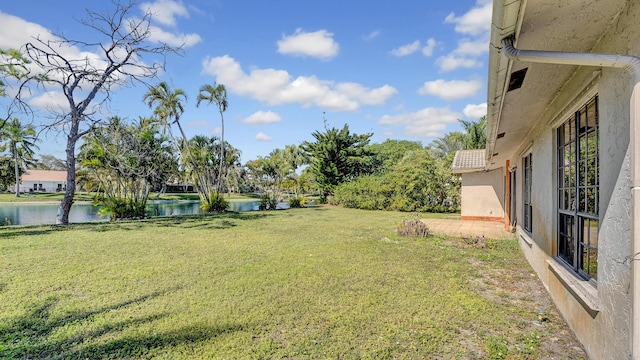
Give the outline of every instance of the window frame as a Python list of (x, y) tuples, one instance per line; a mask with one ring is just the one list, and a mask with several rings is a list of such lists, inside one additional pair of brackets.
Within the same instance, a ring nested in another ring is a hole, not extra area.
[(531, 195), (532, 197), (532, 153), (530, 152), (522, 158), (523, 164), (523, 175), (522, 179), (523, 185), (522, 195), (523, 199), (523, 230), (530, 235), (534, 234), (533, 233), (533, 209)]
[(591, 97), (570, 115), (556, 128), (557, 142), (557, 210), (557, 241), (556, 258), (581, 278), (597, 285), (598, 250), (599, 210), (599, 190), (600, 186), (599, 175), (600, 135), (599, 109), (598, 94)]

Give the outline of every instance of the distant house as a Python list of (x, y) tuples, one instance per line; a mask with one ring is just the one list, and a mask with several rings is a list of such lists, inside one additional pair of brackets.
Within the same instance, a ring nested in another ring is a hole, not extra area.
[[(505, 222), (514, 227), (524, 254), (551, 296), (557, 308), (592, 359), (640, 359), (640, 20), (640, 2), (624, 0), (538, 1), (512, 0), (494, 0), (489, 61), (487, 140), (484, 170), (503, 173)], [(499, 194), (502, 187), (492, 178), (478, 180)], [(470, 194), (466, 192), (462, 194), (462, 204)], [(495, 195), (487, 192), (487, 200)]]
[(65, 191), (67, 182), (66, 183), (67, 171), (47, 170), (27, 170), (21, 177), (20, 192), (54, 192)]
[(452, 172), (461, 175), (461, 219), (466, 220), (504, 220), (504, 174), (502, 169), (498, 169), (487, 171), (485, 160), (485, 149), (479, 150), (463, 150), (457, 151), (454, 157), (452, 165)]

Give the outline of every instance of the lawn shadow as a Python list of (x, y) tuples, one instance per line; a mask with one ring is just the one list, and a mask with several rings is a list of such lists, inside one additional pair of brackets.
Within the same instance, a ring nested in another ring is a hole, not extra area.
[(23, 226), (19, 225), (17, 226), (6, 226), (0, 227), (1, 234), (0, 235), (0, 239), (5, 238), (12, 238), (26, 236), (32, 236), (45, 235), (52, 232), (63, 230), (66, 228), (61, 226), (55, 225), (29, 225)]
[(237, 221), (252, 221), (274, 216), (273, 212), (257, 211), (246, 212), (231, 212), (204, 214), (184, 215), (177, 215), (136, 220), (126, 220), (106, 222), (102, 221), (79, 223), (75, 223), (67, 225), (31, 225), (11, 227), (0, 227), (3, 231), (0, 238), (12, 238), (45, 235), (52, 232), (57, 232), (78, 229), (82, 229), (97, 232), (103, 232), (117, 230), (139, 230), (145, 227), (153, 226), (162, 227), (174, 227), (193, 228), (217, 230), (229, 228), (237, 226)]
[(30, 236), (45, 235), (51, 232), (56, 232), (76, 229), (80, 229), (97, 232), (102, 232), (118, 230), (139, 230), (149, 226), (166, 227), (176, 227), (210, 229), (225, 229), (237, 226), (237, 221), (251, 221), (273, 216), (271, 213), (261, 212), (230, 212), (206, 214), (184, 215), (177, 215), (136, 220), (127, 220), (104, 222), (105, 221), (95, 222), (77, 223), (66, 225), (38, 225), (11, 227), (6, 227), (6, 232), (1, 233), (0, 238), (12, 238), (24, 236)]
[(113, 334), (164, 318), (168, 314), (156, 314), (107, 323), (88, 330), (68, 334), (68, 327), (84, 322), (88, 324), (93, 323), (96, 316), (139, 304), (164, 295), (176, 289), (168, 289), (93, 310), (73, 313), (58, 318), (51, 314), (58, 301), (56, 298), (50, 298), (39, 304), (33, 304), (25, 314), (6, 320), (0, 327), (0, 358), (80, 358), (103, 359), (138, 357), (154, 349), (173, 347), (180, 344), (211, 339), (221, 334), (241, 330), (242, 326), (228, 325), (214, 327), (202, 325), (192, 325), (180, 329), (146, 335), (122, 335), (106, 342), (98, 340), (104, 335)]

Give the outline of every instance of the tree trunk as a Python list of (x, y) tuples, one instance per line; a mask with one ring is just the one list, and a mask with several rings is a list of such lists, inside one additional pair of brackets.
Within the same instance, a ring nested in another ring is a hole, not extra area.
[(67, 138), (66, 156), (67, 176), (67, 181), (65, 194), (59, 206), (56, 219), (56, 224), (68, 225), (69, 221), (69, 215), (74, 199), (76, 184), (76, 171), (75, 148), (78, 133), (79, 123), (79, 119), (72, 119), (72, 125)]
[(14, 156), (14, 167), (16, 183), (15, 188), (15, 197), (20, 197), (20, 187), (19, 189), (20, 181), (19, 167), (18, 158), (18, 154), (17, 147), (14, 143), (12, 147), (12, 148)]
[(224, 153), (224, 146), (225, 148), (224, 139), (224, 122), (223, 113), (224, 112), (220, 111), (221, 119), (221, 155), (218, 175), (219, 173), (219, 180), (217, 186), (218, 193), (220, 193), (222, 189), (223, 177), (223, 162), (225, 162)]
[(187, 138), (185, 133), (180, 123), (178, 118), (176, 116), (175, 123), (177, 124), (185, 143), (185, 147), (186, 147), (192, 162), (192, 166), (193, 166), (199, 181), (201, 182), (199, 188), (203, 191), (199, 191), (199, 194), (204, 196), (206, 203), (210, 203), (207, 184), (204, 183), (204, 180), (196, 163)]

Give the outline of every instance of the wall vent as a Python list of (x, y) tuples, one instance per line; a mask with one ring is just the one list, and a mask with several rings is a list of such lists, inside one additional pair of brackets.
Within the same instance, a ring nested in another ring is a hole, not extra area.
[(522, 69), (512, 73), (510, 77), (509, 84), (507, 92), (518, 89), (521, 87), (525, 78), (528, 68), (523, 68), (525, 69)]

